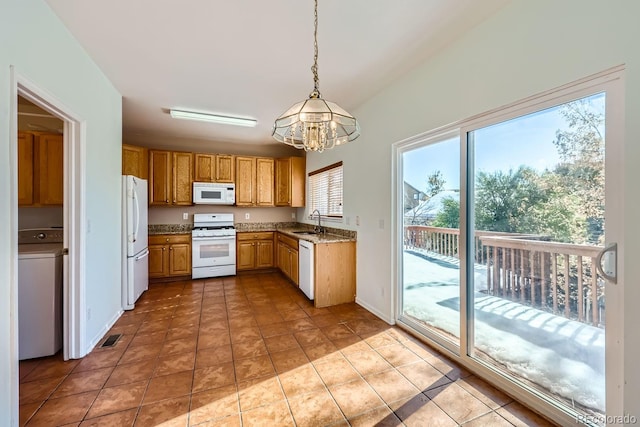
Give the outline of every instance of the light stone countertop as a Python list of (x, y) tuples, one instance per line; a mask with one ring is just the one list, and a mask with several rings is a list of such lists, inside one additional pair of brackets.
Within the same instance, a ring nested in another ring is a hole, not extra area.
[[(357, 234), (355, 231), (326, 227), (326, 233), (322, 234), (293, 233), (296, 231), (306, 231), (313, 232), (313, 226), (308, 224), (291, 222), (283, 222), (281, 223), (236, 223), (236, 232), (241, 232), (278, 231), (290, 237), (305, 240), (314, 243), (330, 243), (349, 242), (356, 241)], [(154, 225), (149, 225), (148, 235), (153, 235), (176, 234), (190, 234), (193, 228), (193, 224), (158, 224)]]

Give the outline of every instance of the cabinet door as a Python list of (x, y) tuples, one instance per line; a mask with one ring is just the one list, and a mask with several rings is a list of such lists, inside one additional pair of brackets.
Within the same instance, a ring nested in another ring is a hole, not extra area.
[(289, 276), (293, 282), (297, 285), (299, 284), (299, 252), (296, 250), (290, 250), (291, 261), (290, 276)]
[(196, 153), (194, 156), (195, 168), (194, 181), (199, 182), (214, 182), (216, 177), (215, 172), (216, 156), (213, 154), (206, 154)]
[(172, 183), (173, 205), (192, 205), (193, 163), (193, 157), (192, 153), (182, 152), (174, 152), (172, 155), (172, 160), (173, 170)]
[(259, 206), (274, 206), (274, 158), (256, 158), (256, 188), (255, 203)]
[(63, 135), (41, 135), (38, 137), (39, 167), (39, 201), (41, 205), (63, 205)]
[(171, 194), (171, 153), (168, 151), (149, 150), (149, 203), (152, 205), (159, 205), (166, 206), (170, 204), (172, 199)]
[(289, 249), (288, 246), (280, 242), (278, 244), (278, 266), (279, 268), (285, 276), (289, 277), (291, 273), (291, 261), (289, 253)]
[(291, 157), (287, 158), (276, 159), (275, 174), (275, 205), (278, 206), (304, 207), (305, 201), (305, 176), (306, 172), (305, 159), (301, 157)]
[(306, 160), (302, 157), (293, 157), (289, 159), (291, 164), (290, 171), (290, 179), (289, 183), (290, 187), (289, 191), (290, 197), (290, 201), (289, 206), (294, 207), (305, 207), (306, 169)]
[(268, 268), (274, 266), (274, 247), (273, 240), (265, 240), (261, 241), (256, 241), (256, 257), (255, 268)]
[(247, 241), (241, 241), (237, 243), (237, 264), (236, 266), (237, 270), (248, 270), (256, 268), (255, 257), (255, 243), (252, 239)]
[(32, 205), (34, 202), (34, 139), (32, 134), (18, 132), (18, 205), (21, 206)]
[(234, 168), (235, 164), (234, 160), (234, 156), (230, 155), (216, 155), (216, 170), (215, 181), (218, 182), (233, 183), (235, 180)]
[(275, 206), (289, 206), (291, 202), (290, 193), (290, 167), (291, 163), (289, 158), (284, 158), (280, 159), (276, 159), (275, 164)]
[(122, 175), (132, 175), (142, 179), (148, 179), (148, 149), (144, 147), (133, 146), (124, 144), (122, 146)]
[(169, 275), (191, 275), (191, 244), (172, 244), (169, 248)]
[(148, 247), (149, 251), (149, 277), (151, 278), (164, 277), (168, 275), (169, 269), (169, 263), (167, 247), (163, 245), (151, 245)]
[(255, 201), (254, 195), (255, 193), (255, 169), (256, 159), (253, 157), (246, 157), (236, 156), (236, 206), (253, 206)]

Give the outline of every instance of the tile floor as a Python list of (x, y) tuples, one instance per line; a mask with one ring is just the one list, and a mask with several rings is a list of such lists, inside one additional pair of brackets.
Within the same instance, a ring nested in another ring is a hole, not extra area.
[(275, 273), (156, 285), (152, 285), (136, 305), (135, 310), (124, 313), (107, 335), (119, 333), (123, 336), (113, 348), (97, 348), (81, 360), (64, 361), (58, 356), (20, 362), (20, 424), (30, 426), (332, 426), (495, 426), (552, 425), (502, 393), (398, 329), (390, 326), (354, 303), (316, 310), (301, 292)]

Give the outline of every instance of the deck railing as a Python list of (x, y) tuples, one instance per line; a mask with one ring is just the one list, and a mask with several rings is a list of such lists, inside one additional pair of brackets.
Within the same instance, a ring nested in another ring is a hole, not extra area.
[[(597, 246), (570, 244), (551, 242), (544, 236), (539, 235), (476, 231), (474, 238), (474, 263), (486, 266), (486, 288), (483, 292), (522, 303), (572, 319), (597, 326), (604, 327), (604, 281), (596, 272), (596, 257), (602, 248)], [(404, 240), (405, 248), (416, 248), (455, 258), (459, 257), (459, 229), (424, 226), (406, 226)]]

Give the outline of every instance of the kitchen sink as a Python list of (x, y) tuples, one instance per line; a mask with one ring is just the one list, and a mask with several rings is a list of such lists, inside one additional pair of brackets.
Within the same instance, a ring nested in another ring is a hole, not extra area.
[(319, 234), (318, 232), (311, 230), (309, 231), (293, 231), (294, 234)]

